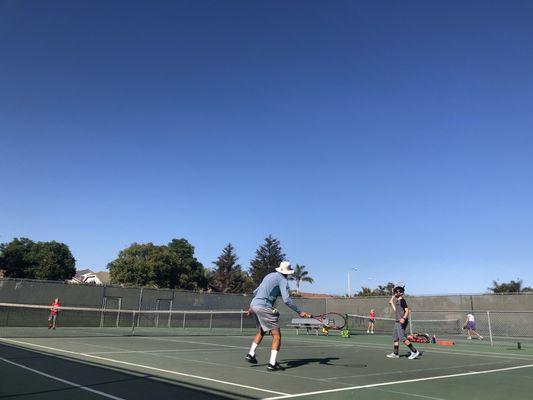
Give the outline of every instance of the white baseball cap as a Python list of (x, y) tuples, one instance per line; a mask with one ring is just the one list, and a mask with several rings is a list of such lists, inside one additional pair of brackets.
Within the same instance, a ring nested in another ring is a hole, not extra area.
[(279, 266), (279, 267), (275, 269), (276, 271), (285, 275), (289, 275), (294, 273), (294, 271), (291, 267), (291, 266), (290, 262), (286, 261), (282, 261)]

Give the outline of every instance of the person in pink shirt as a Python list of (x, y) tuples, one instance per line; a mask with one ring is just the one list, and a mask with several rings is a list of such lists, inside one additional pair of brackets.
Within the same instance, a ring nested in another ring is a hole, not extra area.
[(371, 309), (369, 315), (369, 321), (367, 329), (367, 333), (374, 334), (375, 317), (375, 313), (374, 309)]
[(56, 298), (51, 305), (50, 312), (48, 319), (49, 324), (48, 329), (52, 329), (55, 330), (56, 328), (56, 322), (60, 307), (61, 307), (59, 300), (59, 298)]

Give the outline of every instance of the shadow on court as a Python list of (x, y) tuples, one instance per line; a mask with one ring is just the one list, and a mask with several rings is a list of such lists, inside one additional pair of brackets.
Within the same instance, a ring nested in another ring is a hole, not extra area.
[[(20, 348), (15, 346), (0, 344), (0, 374), (1, 378), (0, 393), (0, 399), (52, 399), (56, 400), (69, 399), (100, 399), (108, 397), (113, 399), (146, 399), (155, 396), (158, 400), (167, 399), (178, 399), (187, 398), (204, 400), (243, 399), (251, 399), (252, 397), (187, 383), (179, 382), (144, 373), (134, 373), (118, 367), (105, 367), (86, 361), (81, 361), (65, 356), (59, 356)], [(58, 378), (64, 381), (59, 381), (43, 375), (44, 374)], [(68, 383), (66, 381), (85, 387), (87, 390)], [(90, 392), (90, 389), (101, 393)], [(39, 374), (30, 369), (43, 373)]]
[(299, 359), (283, 360), (285, 364), (287, 369), (295, 368), (310, 364), (331, 365), (336, 365), (331, 362), (340, 359), (337, 357), (325, 357), (323, 358), (307, 358)]

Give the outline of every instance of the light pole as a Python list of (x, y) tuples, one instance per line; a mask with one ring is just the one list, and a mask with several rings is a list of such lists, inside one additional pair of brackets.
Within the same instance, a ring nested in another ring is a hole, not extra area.
[(354, 267), (352, 268), (351, 269), (351, 270), (348, 270), (348, 297), (351, 297), (351, 286), (350, 271), (352, 270), (357, 271), (358, 271), (358, 269)]

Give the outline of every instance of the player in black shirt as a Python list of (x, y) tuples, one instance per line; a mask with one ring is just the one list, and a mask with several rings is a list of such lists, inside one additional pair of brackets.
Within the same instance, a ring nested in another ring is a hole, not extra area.
[(405, 332), (409, 322), (409, 309), (406, 301), (403, 297), (405, 289), (404, 289), (403, 285), (399, 285), (394, 288), (394, 296), (390, 299), (389, 303), (395, 312), (396, 317), (393, 332), (394, 349), (393, 353), (387, 355), (388, 358), (399, 358), (399, 341), (401, 340), (410, 349), (411, 353), (408, 358), (413, 359), (417, 358), (420, 354), (414, 347), (411, 342), (407, 338)]

